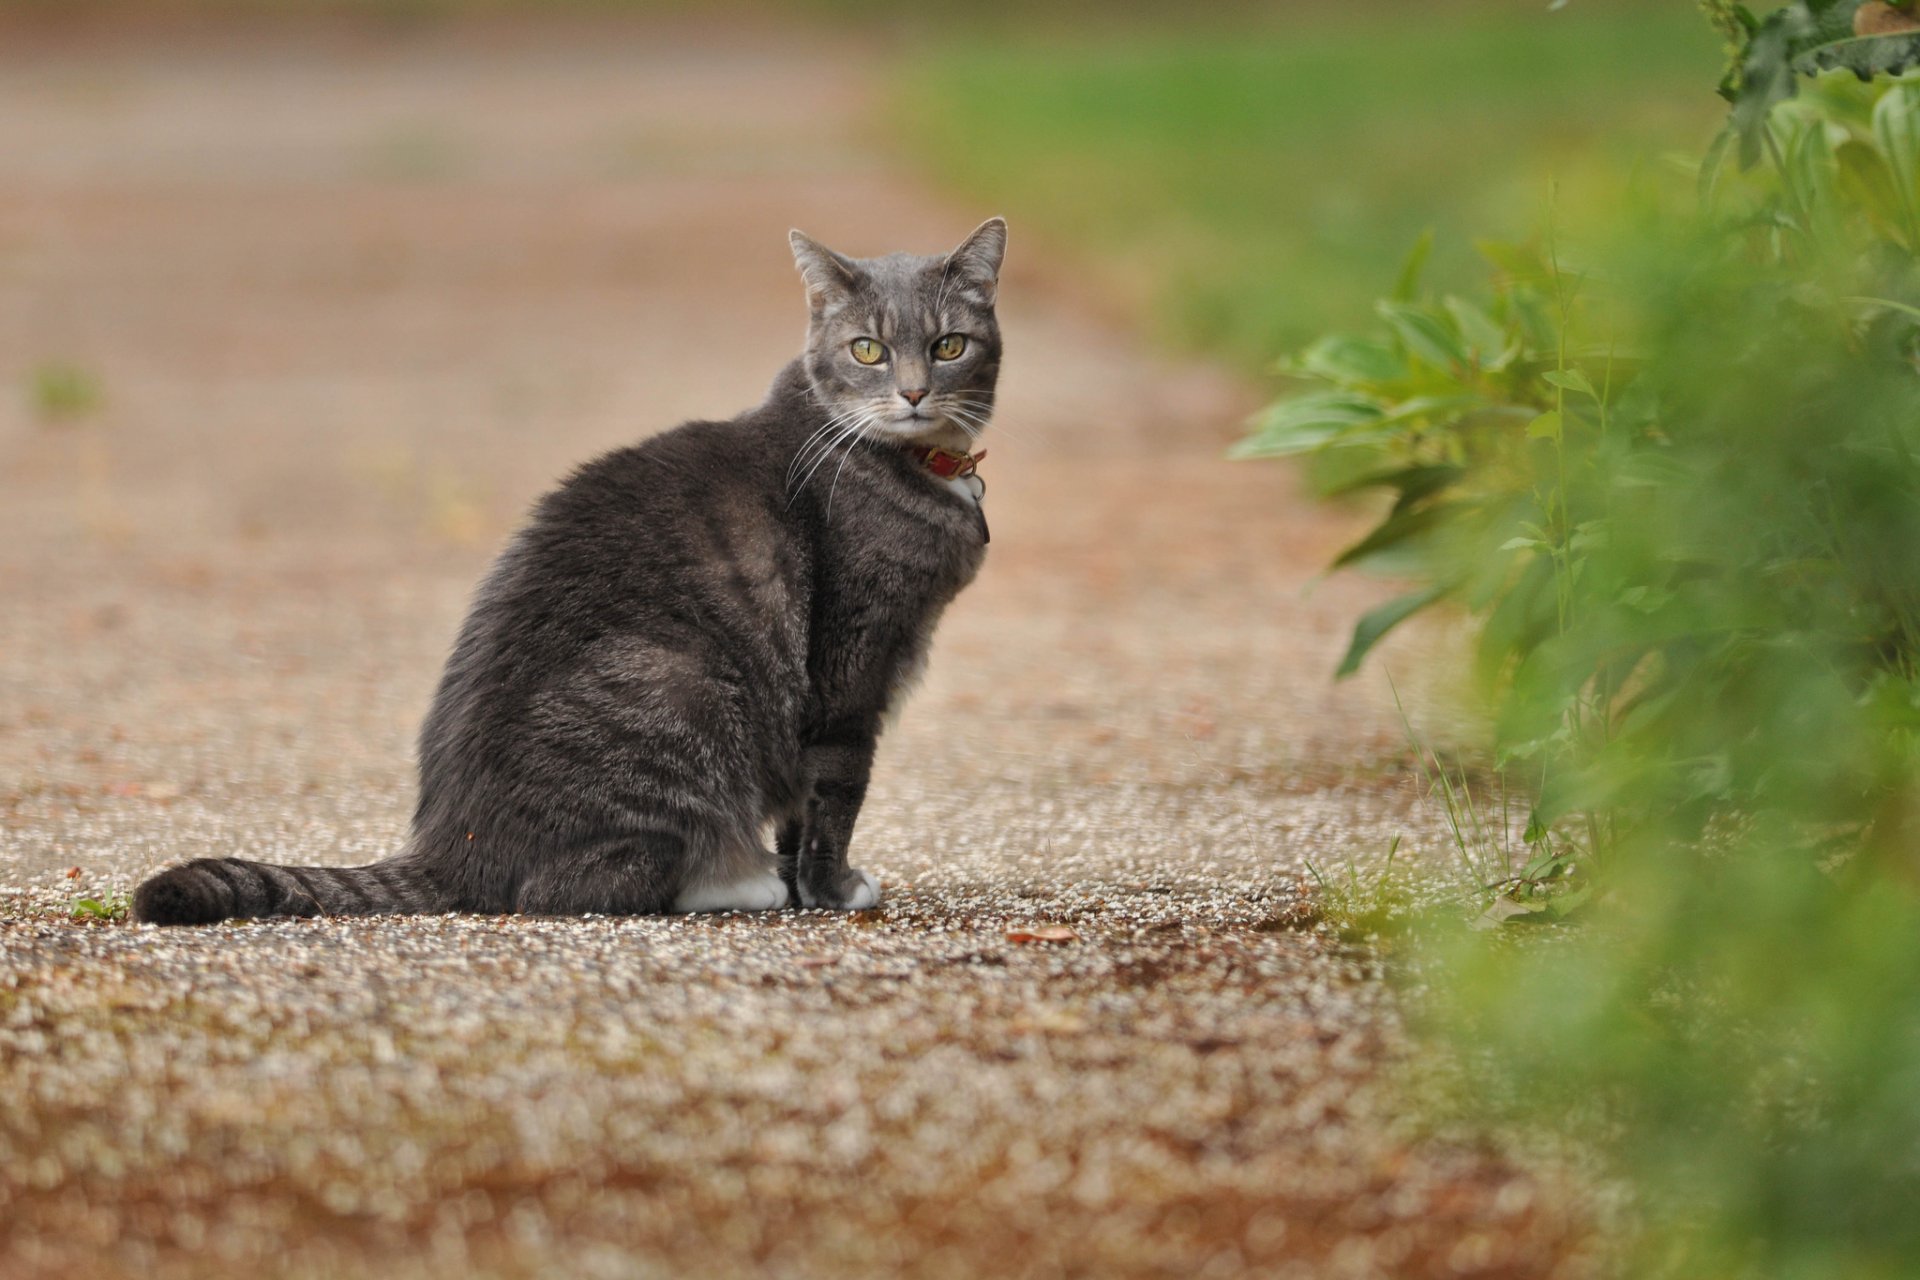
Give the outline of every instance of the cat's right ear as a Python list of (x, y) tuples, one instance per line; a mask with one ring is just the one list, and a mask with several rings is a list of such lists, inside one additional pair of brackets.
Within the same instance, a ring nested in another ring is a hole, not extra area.
[(813, 314), (819, 315), (837, 302), (844, 301), (851, 295), (859, 270), (853, 260), (827, 248), (796, 228), (789, 231), (789, 240), (796, 264), (805, 282), (809, 307)]

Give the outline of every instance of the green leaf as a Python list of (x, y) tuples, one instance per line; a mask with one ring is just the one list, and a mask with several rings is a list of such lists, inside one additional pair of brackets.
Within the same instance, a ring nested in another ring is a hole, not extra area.
[(1496, 355), (1507, 346), (1506, 331), (1477, 305), (1460, 297), (1448, 296), (1443, 303), (1467, 344), (1481, 359), (1482, 364), (1487, 363), (1488, 357)]
[(1238, 458), (1275, 456), (1310, 451), (1355, 428), (1376, 424), (1383, 417), (1379, 404), (1348, 392), (1309, 392), (1275, 402), (1254, 420), (1252, 435), (1235, 445), (1229, 455)]
[(1405, 259), (1399, 273), (1392, 297), (1395, 301), (1410, 302), (1417, 296), (1420, 280), (1435, 243), (1435, 232), (1430, 228), (1422, 232)]
[(1674, 599), (1674, 593), (1664, 588), (1642, 584), (1623, 589), (1615, 599), (1618, 604), (1649, 616), (1658, 612)]
[(1405, 378), (1410, 373), (1405, 359), (1383, 343), (1341, 335), (1329, 335), (1318, 340), (1284, 367), (1284, 371), (1316, 377), (1339, 384), (1378, 384)]
[(1901, 225), (1911, 233), (1920, 223), (1915, 211), (1920, 205), (1920, 96), (1916, 96), (1913, 85), (1892, 86), (1875, 106), (1872, 118), (1874, 134), (1891, 179), (1896, 208), (1900, 211)]
[(1378, 425), (1382, 426), (1397, 425), (1424, 421), (1432, 425), (1449, 425), (1457, 421), (1469, 411), (1479, 409), (1498, 411), (1502, 406), (1486, 404), (1480, 397), (1472, 395), (1450, 395), (1446, 396), (1417, 396), (1389, 406), (1384, 411)]
[(1501, 241), (1483, 239), (1475, 241), (1476, 250), (1495, 267), (1516, 282), (1534, 282), (1544, 279), (1548, 272), (1548, 267), (1533, 248)]
[(1716, 135), (1700, 165), (1696, 180), (1696, 195), (1701, 207), (1712, 210), (1726, 156), (1737, 138), (1733, 129), (1729, 126)]
[(1528, 881), (1538, 881), (1550, 879), (1561, 873), (1567, 865), (1567, 860), (1563, 854), (1549, 850), (1539, 854), (1527, 863), (1519, 873), (1520, 879)]
[(1547, 908), (1556, 920), (1565, 920), (1586, 904), (1593, 894), (1593, 888), (1591, 884), (1552, 895), (1546, 901)]
[(1920, 320), (1920, 308), (1906, 303), (1890, 299), (1862, 296), (1851, 296), (1847, 300), (1854, 303), (1875, 308), (1892, 310)]
[(1906, 208), (1896, 189), (1894, 176), (1886, 160), (1877, 149), (1857, 140), (1848, 140), (1838, 146), (1834, 153), (1841, 188), (1848, 198), (1865, 209), (1869, 217), (1882, 232), (1904, 237), (1907, 231)]
[(123, 893), (110, 893), (104, 899), (91, 897), (75, 897), (69, 904), (69, 917), (76, 921), (93, 921), (114, 922), (127, 918), (131, 903)]
[(1558, 440), (1562, 431), (1561, 415), (1556, 411), (1548, 411), (1537, 416), (1527, 425), (1526, 434), (1528, 438)]
[(1583, 394), (1598, 402), (1600, 398), (1599, 394), (1585, 374), (1577, 369), (1568, 369), (1563, 372), (1559, 371), (1549, 372), (1542, 375), (1543, 380), (1553, 386)]
[(1399, 504), (1404, 505), (1436, 493), (1455, 483), (1466, 474), (1466, 468), (1455, 464), (1419, 464), (1368, 472), (1324, 490), (1330, 496), (1372, 488), (1393, 488), (1399, 492)]
[(1580, 553), (1606, 548), (1611, 545), (1612, 531), (1605, 520), (1592, 520), (1579, 523), (1574, 527), (1567, 544), (1570, 551)]
[(1447, 322), (1430, 312), (1410, 305), (1382, 301), (1376, 308), (1380, 315), (1388, 321), (1396, 336), (1410, 353), (1443, 370), (1469, 363), (1469, 357), (1457, 334)]
[[(1529, 820), (1522, 836), (1523, 842), (1532, 845), (1546, 839), (1549, 834), (1549, 826), (1537, 808), (1530, 811)], [(1533, 869), (1544, 859), (1551, 859), (1554, 855), (1549, 853), (1531, 863), (1522, 873), (1523, 877), (1531, 879), (1536, 878), (1538, 873)]]
[(1920, 33), (1905, 32), (1871, 36), (1857, 36), (1816, 47), (1801, 55), (1796, 61), (1796, 69), (1805, 74), (1827, 70), (1846, 70), (1865, 82), (1881, 74), (1898, 74), (1920, 63)]
[(1397, 598), (1366, 613), (1357, 622), (1347, 651), (1336, 671), (1336, 678), (1344, 678), (1355, 673), (1366, 655), (1385, 635), (1401, 622), (1443, 597), (1446, 593), (1445, 587), (1435, 586)]
[(1345, 550), (1333, 561), (1333, 567), (1338, 568), (1353, 564), (1426, 533), (1442, 521), (1454, 504), (1449, 504), (1396, 511), (1359, 541)]

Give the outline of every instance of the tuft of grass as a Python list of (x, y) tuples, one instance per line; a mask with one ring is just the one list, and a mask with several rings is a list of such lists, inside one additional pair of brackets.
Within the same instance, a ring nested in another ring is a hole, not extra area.
[(1585, 873), (1586, 857), (1563, 833), (1528, 822), (1517, 837), (1515, 815), (1532, 809), (1517, 809), (1505, 769), (1494, 770), (1494, 789), (1477, 784), (1464, 763), (1456, 757), (1451, 770), (1431, 745), (1420, 742), (1390, 677), (1393, 700), (1417, 768), (1430, 800), (1438, 803), (1448, 830), (1463, 895), (1477, 906), (1472, 928), (1488, 929), (1511, 923), (1545, 924), (1565, 920), (1584, 905), (1594, 890)]
[(47, 361), (36, 366), (28, 375), (27, 394), (29, 405), (35, 417), (49, 425), (70, 424), (95, 412), (102, 404), (104, 398), (99, 378), (84, 367), (65, 361)]
[(1382, 865), (1377, 870), (1363, 871), (1357, 863), (1350, 861), (1342, 872), (1326, 873), (1310, 859), (1305, 864), (1315, 883), (1313, 915), (1316, 920), (1331, 927), (1342, 941), (1352, 943), (1391, 937), (1405, 930), (1414, 915), (1413, 902), (1404, 884), (1393, 878), (1393, 866), (1401, 844), (1401, 837), (1394, 836)]
[(130, 895), (120, 891), (111, 891), (98, 897), (84, 896), (75, 897), (69, 904), (69, 918), (77, 922), (88, 923), (118, 923), (129, 918), (132, 903)]

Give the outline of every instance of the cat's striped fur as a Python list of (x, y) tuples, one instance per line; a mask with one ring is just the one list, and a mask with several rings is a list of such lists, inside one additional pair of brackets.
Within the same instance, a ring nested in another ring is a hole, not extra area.
[[(479, 589), (420, 735), (421, 791), (408, 847), (390, 859), (362, 868), (283, 867), (236, 859), (200, 859), (162, 872), (137, 889), (133, 913), (142, 921), (191, 925), (239, 916), (461, 911), (567, 914), (874, 904), (879, 886), (846, 860), (883, 717), (922, 658), (940, 612), (980, 567), (987, 530), (973, 499), (922, 467), (913, 445), (965, 450), (991, 413), (1001, 351), (994, 304), (1006, 227), (994, 218), (947, 256), (850, 260), (793, 233), (811, 311), (806, 353), (780, 374), (763, 404), (729, 421), (693, 423), (591, 462), (541, 502)], [(853, 357), (853, 343), (872, 339), (886, 355), (872, 364)]]

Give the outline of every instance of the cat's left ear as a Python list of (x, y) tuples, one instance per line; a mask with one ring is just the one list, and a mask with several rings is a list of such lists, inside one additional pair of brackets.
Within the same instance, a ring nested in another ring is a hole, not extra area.
[(945, 266), (947, 276), (961, 285), (962, 296), (972, 293), (974, 300), (984, 307), (993, 305), (997, 292), (997, 282), (1006, 247), (1007, 225), (1003, 218), (996, 216), (985, 221), (948, 255)]

